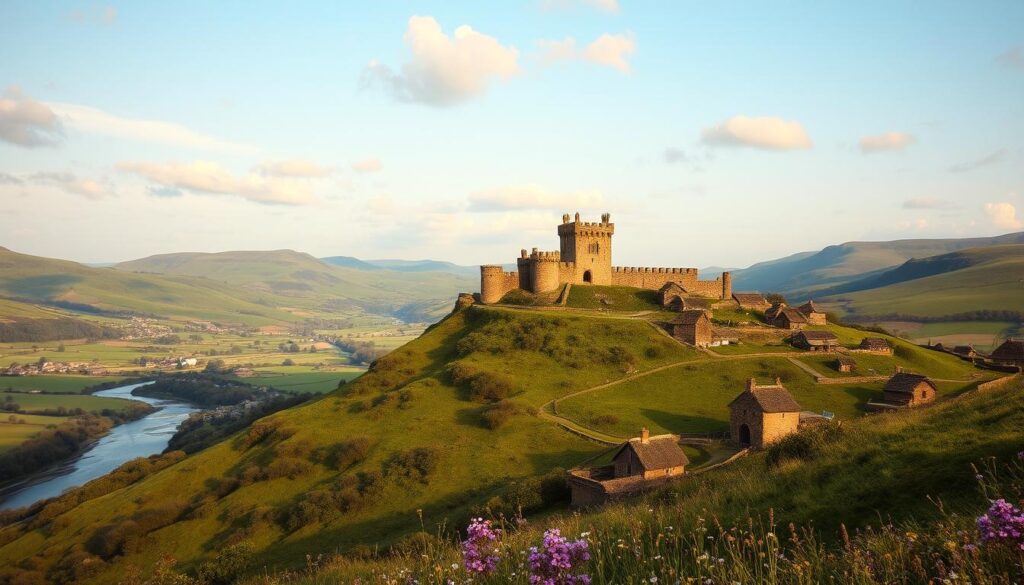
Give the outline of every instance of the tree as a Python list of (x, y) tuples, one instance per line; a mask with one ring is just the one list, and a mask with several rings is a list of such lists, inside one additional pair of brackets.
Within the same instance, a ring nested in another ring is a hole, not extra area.
[(41, 356), (37, 361), (37, 365), (41, 367), (49, 361), (45, 356)]
[(60, 343), (57, 348), (57, 351), (60, 352), (65, 352), (65, 345), (62, 343)]
[(772, 304), (782, 304), (786, 303), (786, 299), (782, 294), (778, 293), (771, 293), (764, 295), (767, 301)]
[(283, 359), (282, 365), (285, 366), (291, 366), (295, 365), (294, 359), (288, 358), (284, 360)]

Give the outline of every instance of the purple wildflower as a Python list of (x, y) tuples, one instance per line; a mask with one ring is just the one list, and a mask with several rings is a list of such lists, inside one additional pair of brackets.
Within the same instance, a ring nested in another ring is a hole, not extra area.
[(976, 519), (982, 542), (1002, 543), (1010, 545), (1024, 551), (1024, 512), (1002, 499), (995, 500), (986, 513)]
[(466, 570), (471, 573), (489, 574), (494, 572), (500, 558), (497, 553), (496, 544), (500, 530), (492, 528), (491, 521), (480, 518), (472, 519), (467, 529), (467, 539), (462, 543), (463, 563)]
[(531, 585), (590, 585), (590, 577), (581, 571), (581, 565), (591, 559), (587, 540), (570, 541), (561, 535), (559, 529), (550, 529), (545, 532), (542, 546), (529, 548), (528, 563), (530, 572), (529, 581)]
[(1024, 461), (1024, 450), (1023, 450), (1019, 452), (1018, 452), (1017, 456), (1018, 460), (1023, 461)]

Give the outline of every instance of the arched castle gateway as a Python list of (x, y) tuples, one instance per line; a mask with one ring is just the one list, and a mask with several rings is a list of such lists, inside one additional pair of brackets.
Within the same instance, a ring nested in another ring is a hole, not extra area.
[(498, 303), (506, 293), (519, 288), (534, 293), (552, 291), (567, 283), (626, 286), (639, 288), (658, 289), (669, 282), (678, 283), (688, 295), (719, 299), (731, 299), (731, 274), (724, 271), (721, 277), (713, 280), (699, 280), (698, 270), (694, 268), (613, 267), (611, 263), (614, 226), (608, 213), (602, 214), (600, 222), (580, 222), (580, 214), (576, 212), (574, 221), (570, 221), (570, 214), (564, 214), (557, 230), (561, 248), (557, 251), (539, 251), (535, 248), (528, 254), (524, 248), (517, 259), (517, 272), (505, 272), (501, 266), (491, 265), (481, 266), (481, 301), (486, 304)]

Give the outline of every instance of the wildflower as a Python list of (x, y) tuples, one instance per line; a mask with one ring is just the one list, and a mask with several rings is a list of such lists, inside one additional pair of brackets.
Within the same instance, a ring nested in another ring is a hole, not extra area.
[(1008, 544), (1024, 552), (1024, 512), (1003, 499), (999, 499), (992, 503), (988, 511), (976, 519), (982, 542)]
[(492, 528), (491, 521), (478, 518), (472, 520), (467, 528), (467, 539), (462, 543), (463, 563), (465, 570), (470, 573), (489, 574), (494, 572), (500, 559), (497, 548), (493, 548), (493, 552), (489, 555), (483, 551), (491, 548), (498, 538), (499, 530)]
[(1024, 450), (1018, 452), (1017, 456), (1018, 460), (1024, 461)]
[(569, 541), (561, 535), (559, 529), (550, 529), (545, 532), (542, 546), (529, 548), (528, 562), (530, 571), (529, 582), (533, 585), (590, 585), (590, 576), (580, 571), (581, 565), (590, 559), (589, 547), (586, 540)]

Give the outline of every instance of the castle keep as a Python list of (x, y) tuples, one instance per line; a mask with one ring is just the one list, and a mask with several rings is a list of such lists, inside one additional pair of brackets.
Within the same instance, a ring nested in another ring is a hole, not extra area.
[(730, 272), (723, 272), (721, 277), (713, 280), (700, 280), (697, 268), (613, 267), (611, 263), (614, 226), (608, 213), (602, 214), (600, 222), (582, 222), (577, 212), (573, 222), (568, 214), (564, 214), (557, 230), (560, 242), (559, 251), (522, 250), (517, 262), (517, 272), (506, 272), (501, 266), (489, 265), (481, 266), (481, 301), (486, 304), (498, 303), (509, 291), (520, 289), (534, 293), (553, 291), (566, 284), (587, 284), (625, 286), (658, 290), (668, 282), (678, 284), (688, 295), (728, 300), (732, 295)]

